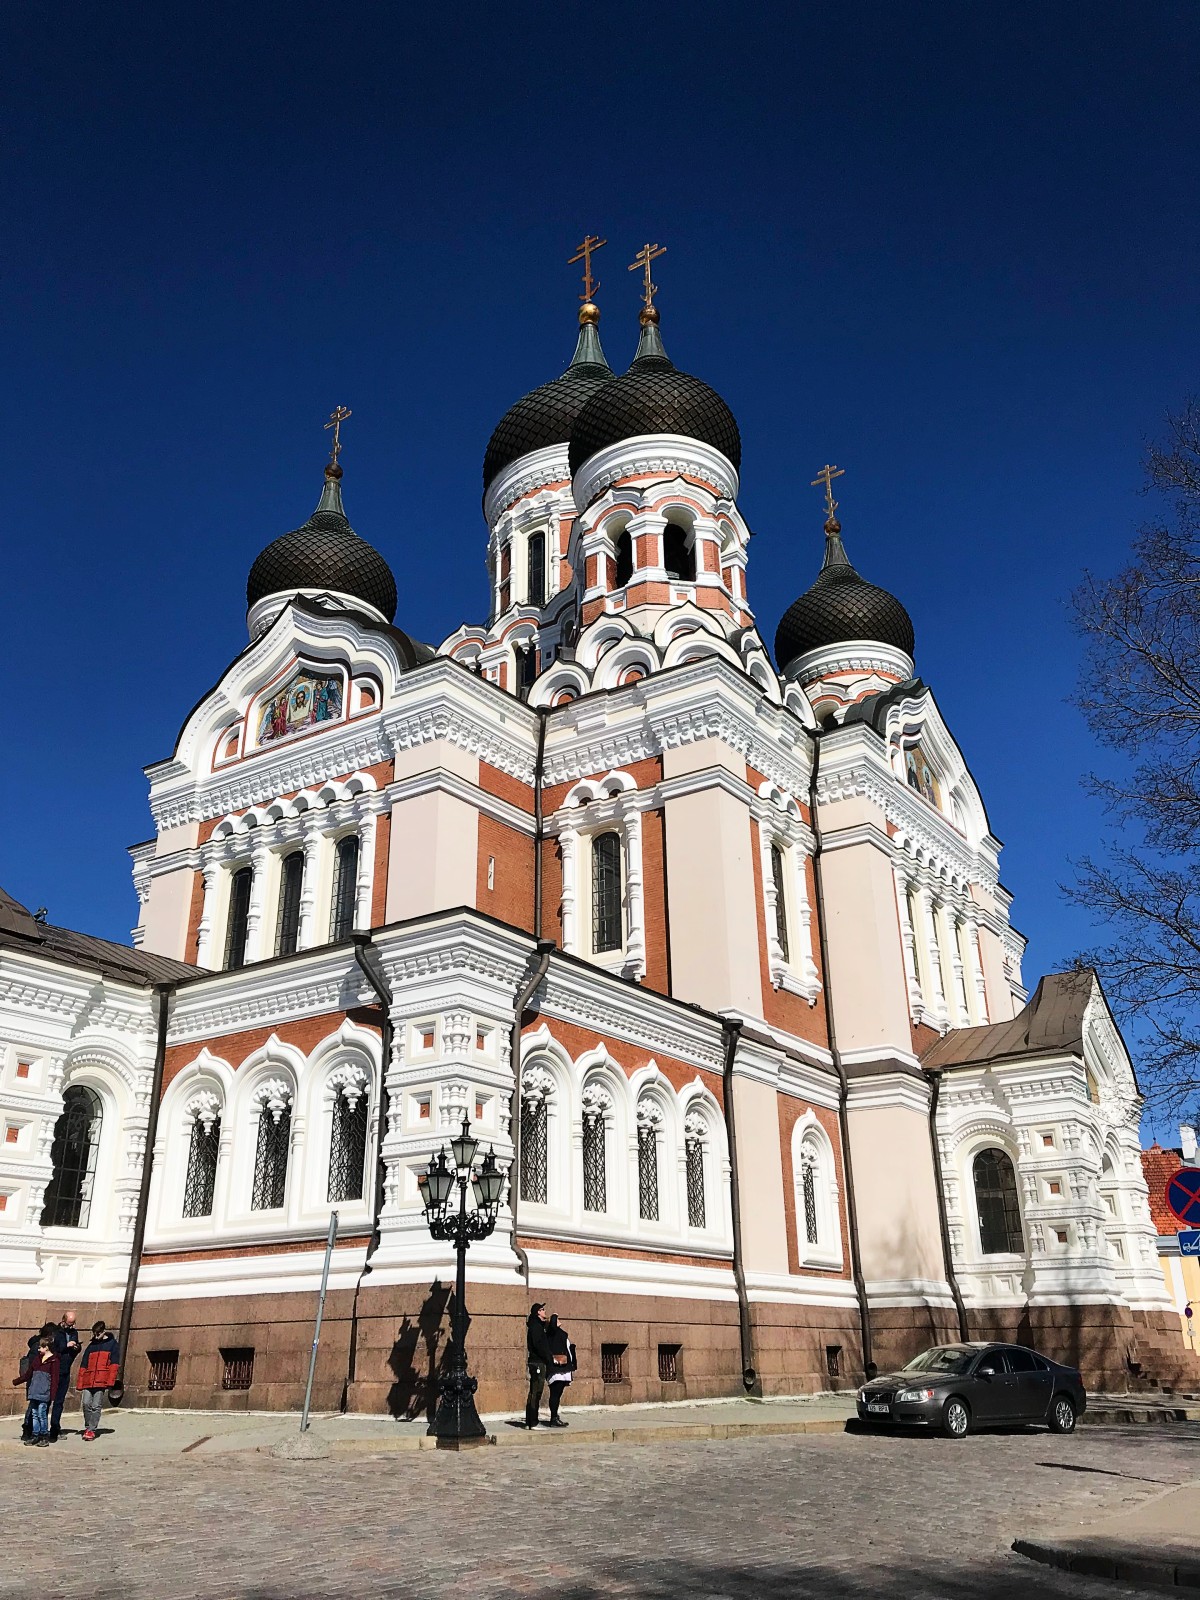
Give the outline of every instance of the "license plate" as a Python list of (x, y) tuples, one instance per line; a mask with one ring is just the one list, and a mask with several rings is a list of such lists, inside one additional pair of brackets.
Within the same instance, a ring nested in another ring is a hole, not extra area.
[(869, 1413), (885, 1414), (889, 1414), (890, 1410), (890, 1406), (886, 1403), (876, 1402), (868, 1402), (867, 1409)]

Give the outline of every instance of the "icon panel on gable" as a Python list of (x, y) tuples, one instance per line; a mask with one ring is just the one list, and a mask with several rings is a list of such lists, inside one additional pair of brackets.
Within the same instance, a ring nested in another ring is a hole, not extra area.
[(257, 742), (260, 746), (274, 743), (309, 729), (320, 723), (339, 720), (343, 713), (342, 679), (337, 675), (318, 673), (302, 667), (283, 687), (270, 694), (260, 705), (258, 716)]

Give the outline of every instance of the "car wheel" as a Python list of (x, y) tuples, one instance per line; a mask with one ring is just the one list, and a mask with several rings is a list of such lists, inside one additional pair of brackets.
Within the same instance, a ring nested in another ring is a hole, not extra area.
[(1074, 1431), (1076, 1424), (1076, 1415), (1074, 1406), (1069, 1397), (1060, 1394), (1052, 1403), (1048, 1420), (1051, 1431), (1062, 1434), (1068, 1434)]
[(970, 1429), (970, 1414), (966, 1403), (958, 1397), (952, 1397), (945, 1402), (942, 1413), (942, 1430), (948, 1436), (954, 1438), (964, 1438)]

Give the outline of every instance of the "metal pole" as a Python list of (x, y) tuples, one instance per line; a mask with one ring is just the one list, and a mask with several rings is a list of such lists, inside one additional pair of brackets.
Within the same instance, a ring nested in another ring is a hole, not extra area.
[(311, 1398), (332, 1255), (338, 1231), (338, 1212), (331, 1213), (313, 1341), (300, 1429), (302, 1433), (308, 1430)]

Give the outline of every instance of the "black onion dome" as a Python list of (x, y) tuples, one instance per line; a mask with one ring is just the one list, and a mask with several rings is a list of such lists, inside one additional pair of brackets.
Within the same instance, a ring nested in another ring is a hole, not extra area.
[(248, 607), (269, 595), (304, 590), (324, 591), (365, 601), (384, 616), (389, 623), (394, 619), (398, 600), (395, 579), (384, 557), (354, 532), (344, 513), (340, 488), (341, 468), (327, 467), (325, 487), (316, 510), (301, 527), (278, 538), (261, 552), (251, 568), (247, 585)]
[(742, 459), (739, 427), (724, 400), (706, 383), (677, 369), (665, 353), (655, 317), (644, 322), (637, 355), (626, 373), (600, 388), (581, 410), (571, 434), (570, 467), (572, 477), (591, 456), (611, 445), (640, 435), (669, 434), (694, 438), (715, 448), (738, 470)]
[(854, 640), (878, 642), (900, 650), (911, 658), (914, 651), (914, 632), (911, 619), (903, 604), (890, 593), (864, 580), (850, 563), (841, 540), (839, 524), (832, 518), (826, 525), (826, 548), (822, 569), (812, 586), (792, 604), (779, 623), (775, 639), (775, 658), (782, 672), (800, 656), (814, 649)]
[(500, 472), (515, 461), (536, 450), (567, 442), (579, 412), (598, 389), (614, 377), (602, 350), (596, 326), (598, 315), (594, 307), (586, 306), (580, 314), (581, 324), (576, 350), (568, 369), (559, 377), (525, 395), (506, 412), (494, 430), (484, 455), (483, 474), (485, 492)]

